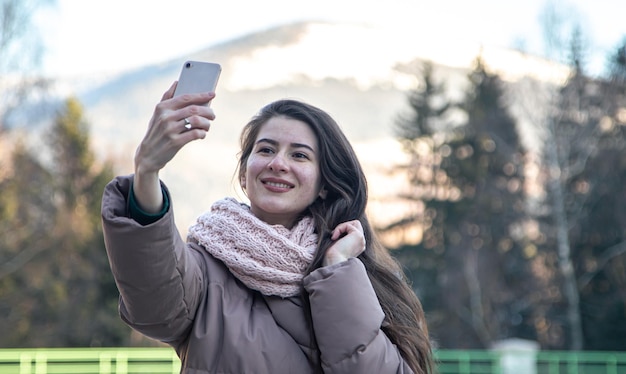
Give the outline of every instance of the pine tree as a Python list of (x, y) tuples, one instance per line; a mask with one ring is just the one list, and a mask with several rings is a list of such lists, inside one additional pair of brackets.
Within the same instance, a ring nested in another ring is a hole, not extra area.
[(51, 128), (47, 146), (36, 153), (21, 146), (13, 155), (13, 177), (2, 180), (3, 227), (17, 228), (23, 235), (10, 242), (3, 236), (2, 255), (12, 267), (6, 267), (0, 279), (0, 290), (6, 303), (0, 305), (10, 318), (0, 320), (0, 344), (7, 346), (74, 346), (117, 345), (128, 341), (129, 330), (117, 321), (117, 290), (108, 267), (100, 223), (100, 200), (104, 186), (112, 177), (112, 167), (108, 164), (98, 165), (91, 150), (88, 127), (83, 117), (82, 106), (74, 99), (68, 99)]
[[(440, 177), (445, 174), (441, 169), (442, 148), (444, 144), (446, 131), (455, 127), (454, 114), (458, 109), (458, 105), (448, 99), (445, 84), (436, 80), (434, 68), (430, 62), (424, 62), (416, 75), (417, 81), (416, 88), (407, 94), (408, 113), (399, 116), (396, 121), (396, 135), (408, 157), (408, 163), (398, 166), (396, 171), (406, 175), (409, 183), (408, 190), (400, 197), (409, 202), (427, 202), (426, 206), (432, 206), (456, 193), (447, 179)], [(416, 226), (425, 230), (424, 237), (418, 246), (405, 245), (393, 253), (401, 260), (423, 304), (428, 310), (429, 329), (431, 334), (438, 335), (438, 330), (442, 328), (447, 318), (444, 312), (445, 306), (440, 296), (441, 290), (439, 276), (446, 268), (443, 245), (439, 242), (438, 227), (432, 224), (431, 210), (426, 211), (416, 211), (383, 229), (384, 232), (398, 233)]]
[[(527, 302), (520, 302), (526, 266), (526, 260), (522, 245), (511, 232), (524, 218), (523, 173), (524, 150), (517, 134), (515, 122), (509, 114), (503, 101), (503, 85), (498, 77), (487, 72), (480, 57), (469, 77), (469, 86), (465, 100), (459, 105), (445, 104), (433, 108), (433, 96), (440, 93), (431, 82), (424, 84), (422, 89), (411, 94), (412, 109), (417, 112), (412, 121), (405, 121), (399, 124), (403, 144), (428, 144), (429, 152), (413, 153), (413, 172), (409, 172), (409, 181), (421, 194), (413, 196), (422, 200), (426, 208), (423, 217), (423, 240), (417, 248), (404, 248), (398, 255), (406, 265), (421, 267), (410, 273), (419, 273), (426, 264), (430, 264), (438, 288), (424, 302), (430, 317), (429, 322), (434, 336), (443, 346), (459, 348), (488, 347), (493, 341), (523, 330), (521, 320), (527, 308)], [(460, 110), (465, 120), (460, 126), (449, 117), (450, 113)], [(427, 74), (422, 81), (429, 82), (431, 78)], [(437, 310), (428, 310), (433, 305)]]

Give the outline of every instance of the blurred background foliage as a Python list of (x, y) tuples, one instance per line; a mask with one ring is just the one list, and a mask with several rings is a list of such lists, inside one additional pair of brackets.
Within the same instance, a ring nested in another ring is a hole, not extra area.
[[(436, 82), (431, 65), (422, 66), (418, 87), (407, 95), (410, 113), (397, 119), (397, 135), (411, 161), (398, 167), (397, 172), (405, 173), (411, 186), (403, 198), (422, 202), (423, 209), (385, 228), (392, 231), (418, 222), (423, 231), (420, 243), (402, 246), (394, 253), (405, 266), (426, 309), (433, 337), (443, 348), (488, 348), (494, 342), (511, 336), (538, 341), (543, 349), (571, 349), (626, 350), (626, 240), (626, 98), (624, 45), (617, 46), (609, 58), (610, 67), (606, 76), (593, 78), (586, 75), (583, 64), (584, 51), (579, 44), (578, 31), (574, 31), (568, 46), (571, 74), (565, 84), (546, 89), (533, 82), (515, 92), (528, 126), (524, 128), (510, 117), (502, 79), (486, 71), (479, 56), (468, 79), (469, 87), (462, 102), (448, 102), (443, 92), (444, 81)], [(537, 130), (538, 146), (530, 147), (520, 140), (519, 132)]]

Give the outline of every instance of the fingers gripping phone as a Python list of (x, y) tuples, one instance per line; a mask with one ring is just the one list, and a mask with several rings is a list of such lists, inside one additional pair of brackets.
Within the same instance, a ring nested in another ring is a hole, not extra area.
[(221, 70), (221, 66), (219, 64), (215, 63), (196, 61), (186, 61), (183, 65), (174, 95), (175, 97), (184, 94), (190, 93), (211, 92), (215, 91)]

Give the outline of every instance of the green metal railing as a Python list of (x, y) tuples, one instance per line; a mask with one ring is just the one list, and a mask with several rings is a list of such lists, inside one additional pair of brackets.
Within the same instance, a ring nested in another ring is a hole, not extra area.
[[(180, 370), (180, 361), (171, 348), (55, 348), (53, 349), (0, 349), (0, 374), (166, 374), (177, 374)], [(512, 369), (504, 362), (516, 353), (509, 352), (506, 356), (500, 352), (468, 350), (438, 350), (436, 354), (439, 374), (626, 374), (626, 352), (579, 352), (541, 351), (531, 355), (527, 352), (519, 352), (531, 361), (532, 369), (528, 370), (518, 366)]]
[(540, 351), (533, 355), (528, 352), (519, 352), (518, 355), (523, 355), (526, 362), (531, 361), (532, 370), (525, 369), (521, 366), (512, 368), (504, 362), (517, 354), (513, 351), (505, 354), (501, 352), (489, 351), (457, 350), (441, 350), (436, 352), (439, 374), (525, 374), (529, 373), (536, 374), (626, 374), (626, 352), (581, 352), (559, 351)]
[(179, 374), (181, 365), (173, 349), (168, 348), (59, 348), (57, 349), (0, 349), (0, 374), (166, 374)]

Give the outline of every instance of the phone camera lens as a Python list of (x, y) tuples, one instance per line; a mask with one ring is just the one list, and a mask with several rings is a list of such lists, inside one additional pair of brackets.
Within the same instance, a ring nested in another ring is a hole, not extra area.
[(190, 68), (192, 66), (191, 62), (187, 62), (185, 65), (186, 68)]

